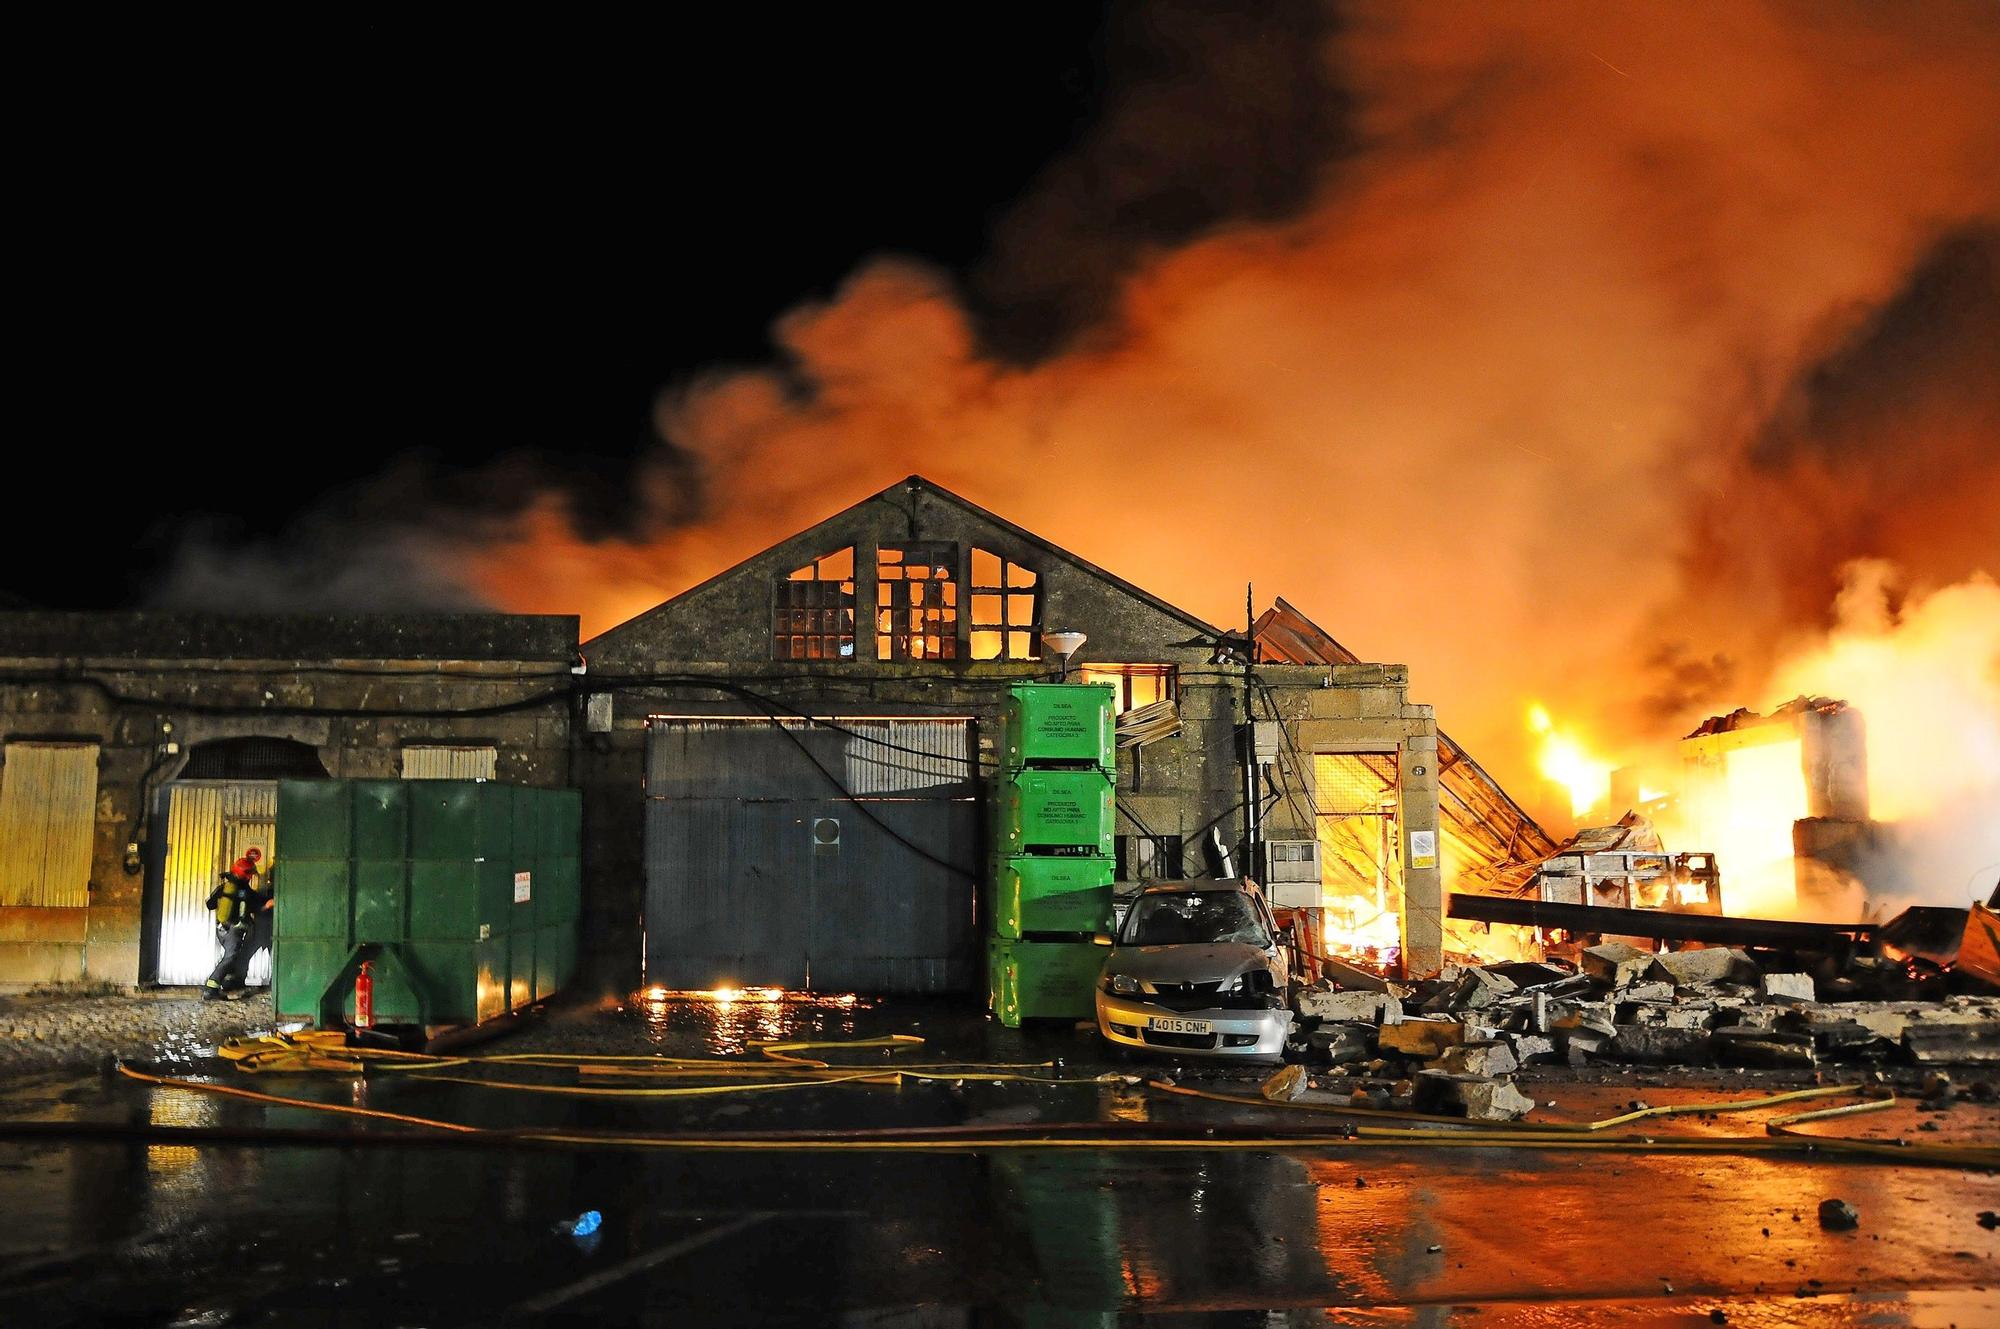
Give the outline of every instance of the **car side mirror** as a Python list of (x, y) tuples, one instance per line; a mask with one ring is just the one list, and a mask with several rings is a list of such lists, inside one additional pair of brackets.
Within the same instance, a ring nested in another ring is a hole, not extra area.
[(1114, 939), (1109, 933), (1098, 933), (1092, 936), (1092, 944), (1099, 946), (1109, 947), (1114, 945)]

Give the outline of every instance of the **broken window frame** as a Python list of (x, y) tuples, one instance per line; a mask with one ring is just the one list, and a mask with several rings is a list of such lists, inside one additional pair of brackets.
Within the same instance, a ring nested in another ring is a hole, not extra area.
[(772, 660), (781, 662), (851, 663), (856, 657), (856, 546), (848, 543), (816, 557), (800, 567), (773, 579), (772, 602)]
[(962, 582), (959, 566), (959, 548), (954, 542), (910, 541), (892, 546), (878, 546), (876, 553), (876, 599), (874, 610), (876, 657), (879, 661), (916, 663), (961, 660)]
[[(1043, 579), (1040, 571), (990, 549), (977, 546), (972, 548), (968, 581), (968, 658), (977, 661), (1034, 661), (1042, 659)], [(987, 603), (993, 605), (990, 618)]]
[[(1077, 667), (1078, 681), (1090, 683), (1110, 683), (1114, 688), (1114, 715), (1121, 716), (1140, 706), (1178, 700), (1178, 666), (1170, 664), (1136, 663), (1093, 663)], [(1153, 685), (1144, 700), (1134, 700), (1138, 691), (1134, 683), (1141, 680)]]

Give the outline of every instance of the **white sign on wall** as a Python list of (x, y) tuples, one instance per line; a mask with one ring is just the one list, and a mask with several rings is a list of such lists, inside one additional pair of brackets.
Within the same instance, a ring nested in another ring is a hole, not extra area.
[(1411, 867), (1420, 869), (1437, 867), (1437, 832), (1433, 830), (1411, 830), (1410, 837)]
[(514, 874), (513, 899), (516, 904), (529, 902), (531, 898), (531, 872), (524, 871)]

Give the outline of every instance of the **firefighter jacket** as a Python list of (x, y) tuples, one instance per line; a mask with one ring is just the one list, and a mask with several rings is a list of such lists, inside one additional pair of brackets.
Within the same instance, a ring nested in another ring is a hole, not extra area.
[(270, 897), (254, 885), (252, 879), (232, 873), (222, 873), (218, 883), (207, 898), (206, 906), (215, 912), (217, 925), (221, 927), (248, 928), (254, 923), (257, 914)]

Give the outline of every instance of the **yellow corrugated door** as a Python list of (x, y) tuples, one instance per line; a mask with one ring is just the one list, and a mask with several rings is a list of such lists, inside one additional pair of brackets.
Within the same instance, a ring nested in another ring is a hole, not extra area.
[(0, 767), (0, 905), (47, 907), (83, 907), (88, 905), (99, 749), (96, 743), (15, 742), (5, 745), (4, 767)]
[(495, 778), (497, 751), (491, 746), (412, 745), (403, 749), (403, 779), (476, 779), (491, 780)]

